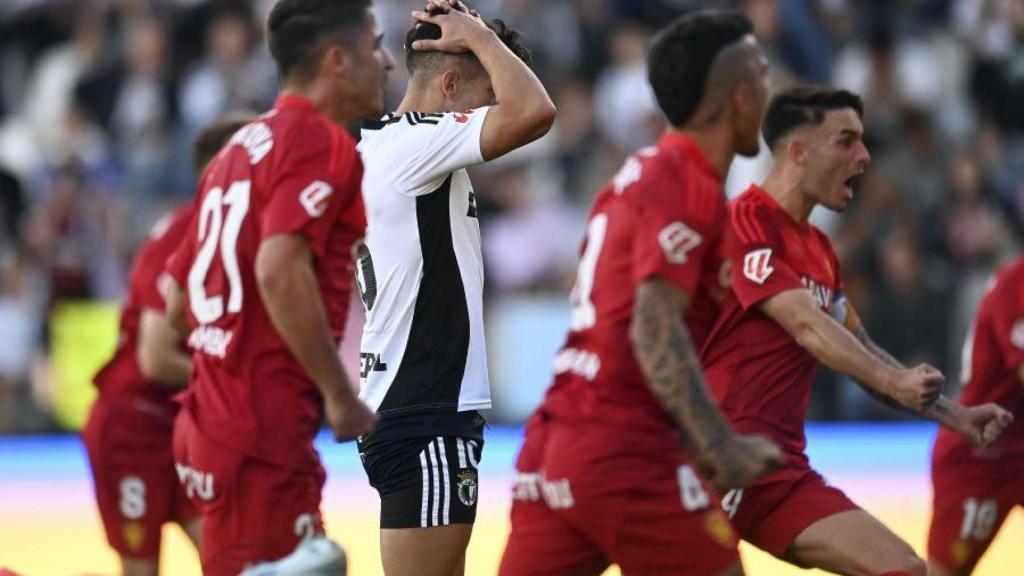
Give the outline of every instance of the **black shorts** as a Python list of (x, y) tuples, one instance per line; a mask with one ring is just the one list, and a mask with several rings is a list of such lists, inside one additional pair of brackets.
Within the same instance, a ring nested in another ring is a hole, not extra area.
[(395, 436), (382, 430), (360, 440), (358, 444), (362, 462), (370, 483), (379, 493), (381, 501), (380, 528), (385, 529), (414, 528), (474, 523), (479, 492), (478, 465), (482, 456), (484, 419), (474, 412), (472, 417), (457, 435), (441, 429), (437, 435)]

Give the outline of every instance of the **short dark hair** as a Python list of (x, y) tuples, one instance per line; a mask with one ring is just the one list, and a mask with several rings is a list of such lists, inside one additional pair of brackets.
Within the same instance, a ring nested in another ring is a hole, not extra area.
[(753, 33), (753, 26), (749, 19), (740, 12), (729, 10), (702, 10), (681, 16), (656, 33), (650, 44), (647, 63), (648, 79), (660, 108), (673, 126), (683, 126), (689, 121), (698, 108), (705, 94), (707, 79), (715, 59), (724, 48)]
[(280, 0), (273, 8), (268, 18), (267, 31), (269, 48), (282, 78), (287, 78), (294, 72), (304, 77), (311, 77), (318, 58), (321, 54), (326, 40), (333, 39), (345, 41), (345, 35), (361, 28), (366, 22), (367, 11), (371, 6), (371, 0)]
[[(437, 55), (442, 53), (416, 50), (411, 47), (416, 40), (435, 40), (440, 38), (442, 34), (440, 27), (435, 24), (424, 22), (417, 22), (407, 33), (404, 45), (406, 57), (406, 67), (410, 76), (417, 70), (424, 66)], [(502, 19), (489, 19), (484, 22), (498, 37), (506, 47), (528, 66), (532, 66), (532, 55), (529, 49), (524, 44), (522, 34), (518, 31), (510, 27)], [(471, 51), (460, 54), (443, 54), (447, 56), (461, 57), (479, 63), (476, 57)], [(435, 8), (430, 11), (431, 14), (439, 14), (445, 11)]]
[(769, 149), (773, 149), (779, 140), (798, 127), (810, 124), (820, 124), (828, 111), (849, 108), (854, 110), (859, 117), (863, 117), (863, 102), (860, 96), (847, 90), (828, 86), (803, 85), (789, 88), (780, 92), (773, 97), (767, 109), (762, 126), (762, 132)]
[(201, 130), (193, 142), (192, 149), (192, 161), (195, 174), (201, 174), (210, 161), (236, 132), (253, 119), (246, 117), (235, 117), (216, 121)]

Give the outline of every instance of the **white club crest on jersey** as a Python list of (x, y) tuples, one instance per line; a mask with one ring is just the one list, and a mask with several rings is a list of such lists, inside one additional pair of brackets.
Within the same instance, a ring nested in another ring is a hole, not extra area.
[(1014, 324), (1011, 333), (1011, 341), (1013, 345), (1019, 349), (1024, 349), (1024, 318), (1016, 320)]
[(326, 210), (328, 205), (327, 200), (333, 192), (333, 188), (328, 184), (322, 181), (317, 180), (308, 185), (299, 195), (299, 201), (308, 214), (312, 217), (317, 218), (323, 215)]
[(687, 253), (701, 244), (703, 240), (701, 235), (681, 222), (675, 221), (666, 226), (658, 235), (658, 241), (664, 252), (668, 262), (675, 264), (684, 264), (687, 260)]
[(750, 280), (758, 284), (763, 284), (770, 276), (774, 272), (774, 268), (770, 264), (770, 260), (772, 253), (772, 248), (764, 248), (751, 251), (746, 254), (744, 258), (744, 276)]

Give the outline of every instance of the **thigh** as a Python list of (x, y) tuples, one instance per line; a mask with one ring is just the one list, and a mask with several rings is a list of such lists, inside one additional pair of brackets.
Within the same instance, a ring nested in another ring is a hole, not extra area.
[(933, 513), (929, 531), (928, 546), (929, 563), (951, 574), (970, 574), (991, 543), (1009, 513), (1020, 501), (1019, 477), (972, 461), (937, 461), (933, 466)]
[(511, 518), (511, 531), (503, 555), (498, 576), (543, 576), (554, 574), (569, 576), (598, 576), (608, 567), (609, 561), (597, 546), (585, 535), (552, 510), (539, 497), (535, 499), (517, 499), (512, 503)]
[(382, 529), (380, 537), (381, 554), (384, 568), (384, 573), (388, 576), (452, 576), (464, 560), (466, 548), (469, 542), (472, 530), (472, 524), (452, 524), (424, 528)]
[(843, 492), (826, 484), (819, 474), (808, 468), (781, 471), (745, 490), (730, 491), (723, 498), (724, 506), (741, 538), (775, 556), (782, 558), (797, 539), (808, 527), (821, 520), (843, 512), (860, 509)]
[(800, 566), (819, 568), (839, 574), (855, 576), (871, 576), (890, 572), (924, 574), (923, 565), (909, 545), (876, 519), (863, 510), (847, 510), (819, 520), (804, 530), (786, 552), (784, 559)]
[(302, 539), (324, 532), (319, 508), (325, 473), (318, 462), (298, 469), (285, 468), (245, 456), (199, 437), (189, 443), (191, 458), (188, 473), (192, 498), (200, 510), (202, 519), (202, 557), (204, 574), (234, 576), (246, 565), (277, 560), (291, 553)]
[[(113, 549), (124, 557), (152, 560), (158, 558), (161, 545), (162, 525), (171, 519), (177, 489), (168, 437), (165, 446), (161, 446), (159, 436), (138, 447), (123, 436), (128, 432), (112, 424), (111, 419), (118, 419), (118, 413), (97, 404), (93, 409), (84, 437), (92, 473), (97, 504), (108, 541)], [(154, 431), (138, 430), (134, 434), (154, 436)]]
[[(696, 576), (735, 573), (739, 567), (738, 538), (721, 507), (720, 499), (703, 481), (691, 466), (679, 457), (673, 462), (655, 462), (650, 473), (633, 474), (635, 484), (625, 505), (626, 511), (615, 541), (612, 557), (626, 575), (665, 576), (691, 575)], [(641, 470), (643, 465), (633, 465), (632, 470)]]

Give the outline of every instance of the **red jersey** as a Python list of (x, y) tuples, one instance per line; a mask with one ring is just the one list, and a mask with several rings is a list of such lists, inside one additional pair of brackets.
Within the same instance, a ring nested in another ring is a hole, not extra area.
[(674, 442), (677, 426), (649, 389), (634, 354), (629, 332), (637, 286), (652, 278), (664, 279), (690, 295), (691, 303), (684, 319), (697, 347), (709, 332), (726, 285), (720, 241), (726, 215), (721, 176), (694, 142), (679, 133), (665, 133), (654, 147), (647, 148), (628, 158), (617, 176), (599, 193), (592, 209), (575, 287), (572, 294), (572, 328), (555, 361), (555, 380), (540, 410), (561, 419), (593, 422), (625, 430), (660, 433)]
[(182, 242), (194, 211), (194, 205), (190, 203), (158, 221), (154, 226), (147, 240), (140, 246), (132, 266), (129, 282), (129, 291), (122, 310), (118, 345), (114, 357), (94, 376), (94, 383), (104, 397), (141, 395), (170, 409), (171, 403), (170, 398), (178, 390), (144, 379), (137, 360), (137, 350), (139, 339), (139, 327), (143, 310), (150, 309), (164, 314), (166, 285), (165, 264), (168, 258)]
[(352, 247), (364, 235), (366, 223), (361, 196), (362, 165), (351, 136), (317, 112), (309, 101), (294, 96), (280, 96), (272, 109), (238, 131), (207, 167), (199, 184), (197, 211), (184, 243), (171, 259), (168, 269), (185, 291), (195, 372), (191, 394), (184, 401), (199, 431), (215, 441), (246, 454), (282, 464), (312, 465), (317, 461), (311, 444), (322, 417), (322, 400), (317, 389), (274, 328), (259, 294), (255, 276), (255, 260), (260, 244), (265, 238), (282, 234), (296, 234), (307, 240), (314, 256), (314, 267), (333, 336), (340, 341), (345, 324), (353, 279)]
[(972, 329), (964, 345), (962, 376), (964, 386), (958, 401), (967, 407), (993, 402), (1012, 412), (1016, 419), (991, 446), (978, 449), (962, 436), (943, 427), (939, 432), (935, 450), (937, 458), (953, 452), (987, 458), (996, 458), (1006, 455), (1024, 457), (1024, 391), (1017, 375), (1018, 369), (1024, 364), (1024, 257), (1000, 269), (995, 275), (989, 290), (980, 302)]
[(725, 251), (731, 263), (731, 290), (701, 353), (706, 378), (722, 409), (738, 432), (765, 434), (778, 443), (790, 460), (806, 462), (804, 424), (811, 386), (818, 361), (795, 341), (784, 328), (760, 311), (755, 305), (777, 294), (794, 289), (808, 289), (824, 312), (829, 313), (842, 297), (839, 263), (828, 237), (812, 225), (796, 221), (759, 187), (752, 187), (729, 205), (730, 222), (725, 234)]

